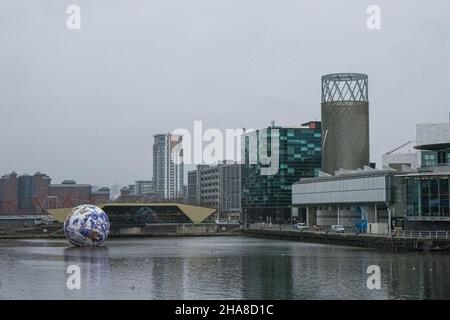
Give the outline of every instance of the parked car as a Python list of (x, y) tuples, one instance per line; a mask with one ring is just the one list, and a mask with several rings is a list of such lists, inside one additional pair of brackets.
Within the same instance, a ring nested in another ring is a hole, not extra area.
[(330, 232), (337, 233), (344, 233), (345, 231), (344, 227), (341, 225), (332, 225), (330, 231)]
[(308, 229), (308, 225), (307, 227), (306, 223), (298, 223), (294, 225), (294, 229), (297, 230), (301, 231), (306, 230)]

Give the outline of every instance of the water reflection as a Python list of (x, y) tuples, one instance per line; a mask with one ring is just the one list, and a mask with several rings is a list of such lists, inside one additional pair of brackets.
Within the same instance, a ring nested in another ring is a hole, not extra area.
[(411, 256), (401, 256), (394, 260), (389, 260), (389, 277), (391, 280), (389, 284), (390, 297), (398, 299), (450, 299), (450, 281), (449, 277), (450, 269), (450, 256), (446, 254), (415, 254)]
[[(29, 243), (17, 242), (0, 242), (0, 297), (8, 299), (25, 298), (55, 299), (272, 299), (450, 299), (450, 254), (423, 254), (382, 252), (357, 248), (233, 237), (212, 237), (208, 238), (182, 238), (109, 240), (106, 246), (90, 248), (67, 247), (65, 242), (46, 241)], [(67, 268), (71, 265), (79, 265), (81, 272), (82, 290), (68, 290), (66, 286)], [(381, 270), (381, 290), (370, 290), (366, 287), (367, 269), (371, 265), (379, 265)]]
[(80, 267), (81, 275), (81, 280), (83, 291), (94, 293), (93, 290), (102, 290), (109, 284), (110, 272), (110, 263), (109, 248), (102, 246), (97, 247), (70, 247), (63, 250), (63, 259), (65, 263), (65, 271), (71, 265), (76, 265)]
[(242, 299), (253, 299), (257, 295), (262, 299), (290, 299), (293, 294), (293, 284), (291, 275), (292, 271), (292, 257), (289, 250), (283, 250), (283, 253), (277, 254), (266, 255), (246, 256), (242, 258), (242, 274), (241, 281), (243, 282), (242, 295)]

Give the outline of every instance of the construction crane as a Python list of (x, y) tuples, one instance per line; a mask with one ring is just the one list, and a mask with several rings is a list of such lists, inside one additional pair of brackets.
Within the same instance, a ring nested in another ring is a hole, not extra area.
[(411, 143), (415, 142), (415, 140), (409, 140), (409, 141), (390, 151), (385, 153), (386, 154), (390, 154), (402, 148)]
[(368, 219), (367, 213), (365, 211), (363, 207), (358, 207), (357, 206), (356, 211), (360, 214), (361, 220), (356, 223), (355, 226), (355, 230), (357, 234), (366, 233), (367, 229)]

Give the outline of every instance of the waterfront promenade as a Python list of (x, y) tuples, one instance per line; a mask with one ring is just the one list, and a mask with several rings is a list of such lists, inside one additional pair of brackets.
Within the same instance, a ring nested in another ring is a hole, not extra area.
[[(311, 228), (302, 231), (294, 229), (293, 225), (270, 225), (256, 224), (250, 225), (247, 229), (241, 228), (237, 225), (219, 225), (212, 223), (205, 223), (201, 224), (158, 224), (139, 227), (122, 228), (118, 229), (112, 228), (108, 238), (171, 237), (194, 237), (217, 236), (232, 236), (243, 235), (247, 237), (317, 243), (332, 245), (340, 245), (394, 251), (414, 251), (418, 252), (437, 251), (443, 251), (450, 252), (450, 236), (448, 232), (425, 231), (419, 232), (397, 231), (390, 235), (358, 234), (348, 231), (344, 233), (333, 233), (326, 228)], [(0, 239), (59, 239), (65, 237), (61, 226), (36, 226), (34, 227), (21, 227), (0, 229)]]
[(294, 229), (292, 225), (268, 225), (254, 224), (242, 232), (247, 236), (270, 239), (286, 240), (327, 244), (334, 245), (343, 245), (368, 248), (372, 248), (393, 251), (445, 251), (450, 252), (450, 236), (448, 232), (438, 232), (426, 231), (418, 232), (396, 231), (389, 235), (363, 234), (349, 233), (351, 232), (341, 233), (332, 233), (327, 229), (315, 229), (311, 228), (302, 231)]

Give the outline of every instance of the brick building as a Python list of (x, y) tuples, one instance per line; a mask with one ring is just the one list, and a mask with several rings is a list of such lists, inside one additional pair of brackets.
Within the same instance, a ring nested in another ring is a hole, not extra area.
[(48, 201), (48, 208), (59, 208), (72, 207), (77, 206), (82, 204), (91, 203), (92, 185), (88, 184), (78, 184), (73, 180), (65, 180), (60, 184), (53, 184), (49, 186)]
[(78, 184), (72, 180), (66, 180), (59, 184), (51, 184), (51, 178), (45, 174), (38, 172), (33, 175), (24, 174), (19, 176), (16, 172), (4, 175), (0, 177), (0, 215), (23, 215), (46, 214), (46, 210), (50, 208), (64, 208), (73, 207), (82, 204), (87, 204), (104, 203), (110, 201), (110, 189), (106, 187), (100, 188), (92, 193), (92, 185), (88, 184)]
[(12, 173), (4, 175), (0, 177), (0, 214), (17, 213), (18, 195), (18, 177), (17, 173), (13, 171)]

